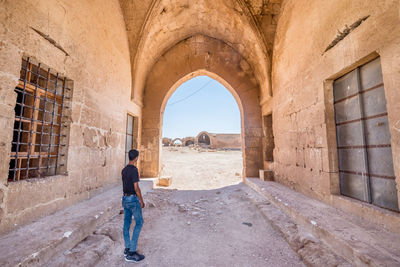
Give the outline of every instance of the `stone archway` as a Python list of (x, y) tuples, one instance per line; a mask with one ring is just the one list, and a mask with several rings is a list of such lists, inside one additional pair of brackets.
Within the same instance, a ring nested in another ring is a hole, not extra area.
[[(132, 98), (138, 103), (143, 103), (143, 91), (146, 86), (149, 72), (163, 54), (175, 46), (182, 40), (189, 38), (195, 34), (199, 34), (222, 40), (228, 44), (250, 64), (257, 80), (261, 86), (260, 97), (262, 101), (268, 100), (271, 96), (270, 79), (270, 66), (273, 37), (265, 39), (253, 17), (254, 12), (247, 1), (237, 0), (214, 1), (210, 0), (197, 1), (177, 0), (173, 1), (167, 0), (151, 0), (151, 4), (140, 31), (134, 33), (129, 30), (130, 36), (132, 70)], [(134, 10), (128, 6), (122, 9), (126, 16), (133, 18), (127, 24), (127, 28), (131, 28), (136, 23), (138, 14), (133, 13)], [(264, 20), (263, 27), (267, 25)]]
[(211, 138), (209, 134), (210, 133), (208, 133), (204, 131), (202, 132), (201, 132), (197, 135), (196, 139), (196, 143), (200, 145), (201, 146), (211, 146)]
[(195, 35), (180, 42), (163, 54), (153, 66), (148, 76), (145, 88), (143, 101), (142, 132), (141, 148), (143, 152), (141, 160), (141, 177), (157, 177), (159, 173), (159, 163), (160, 145), (163, 114), (167, 101), (174, 91), (184, 82), (196, 76), (206, 75), (220, 82), (231, 92), (237, 102), (241, 115), (242, 146), (243, 160), (243, 177), (253, 177), (258, 176), (258, 171), (263, 167), (262, 156), (262, 132), (261, 109), (259, 103), (259, 85), (249, 64), (238, 52), (224, 42), (220, 40), (201, 35)]
[(162, 138), (162, 145), (165, 146), (171, 146), (172, 144), (172, 139), (168, 138)]
[(194, 145), (195, 143), (191, 140), (187, 140), (184, 145), (187, 146)]
[[(173, 146), (179, 145), (183, 145), (183, 140), (180, 138), (176, 138), (174, 139), (173, 139), (171, 143), (172, 143)], [(178, 143), (179, 142), (181, 143)]]
[(183, 146), (187, 146), (194, 145), (195, 143), (195, 138), (193, 137), (185, 137), (187, 138), (183, 138)]

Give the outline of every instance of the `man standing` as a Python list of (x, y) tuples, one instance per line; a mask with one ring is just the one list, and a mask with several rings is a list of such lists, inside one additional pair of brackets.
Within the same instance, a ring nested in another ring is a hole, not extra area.
[[(142, 209), (145, 207), (139, 186), (139, 179), (138, 170), (136, 166), (137, 160), (138, 162), (139, 151), (133, 149), (129, 151), (128, 155), (129, 159), (129, 163), (122, 171), (123, 192), (122, 203), (124, 210), (124, 220), (123, 233), (125, 245), (124, 256), (125, 254), (125, 260), (129, 262), (138, 262), (144, 259), (144, 255), (139, 254), (136, 250), (139, 235), (143, 224)], [(130, 236), (130, 229), (132, 221), (132, 216), (134, 216), (135, 221), (135, 225), (131, 239)]]

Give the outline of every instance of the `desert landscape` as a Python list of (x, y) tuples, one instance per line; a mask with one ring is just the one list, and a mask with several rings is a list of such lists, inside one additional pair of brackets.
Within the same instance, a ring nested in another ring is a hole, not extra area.
[(172, 177), (172, 183), (168, 188), (182, 190), (207, 190), (220, 188), (226, 186), (237, 184), (241, 182), (242, 170), (242, 151), (236, 150), (217, 150), (198, 147), (163, 147), (161, 158), (161, 177)]

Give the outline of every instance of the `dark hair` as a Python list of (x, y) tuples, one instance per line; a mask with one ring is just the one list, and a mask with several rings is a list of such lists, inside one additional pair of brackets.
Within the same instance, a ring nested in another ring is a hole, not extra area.
[(139, 156), (139, 151), (135, 149), (133, 149), (128, 152), (129, 160), (131, 161), (135, 159)]

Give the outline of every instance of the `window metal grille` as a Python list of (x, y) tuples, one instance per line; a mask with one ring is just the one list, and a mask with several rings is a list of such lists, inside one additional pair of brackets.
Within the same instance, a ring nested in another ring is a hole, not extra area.
[(29, 178), (33, 178), (49, 176), (64, 173), (66, 170), (66, 158), (69, 126), (68, 122), (69, 112), (69, 105), (72, 93), (72, 81), (55, 72), (39, 63), (35, 65), (30, 58), (22, 59), (22, 63), (19, 82), (15, 90), (17, 97), (15, 108), (15, 116), (9, 173), (8, 177), (9, 181), (16, 181)]

